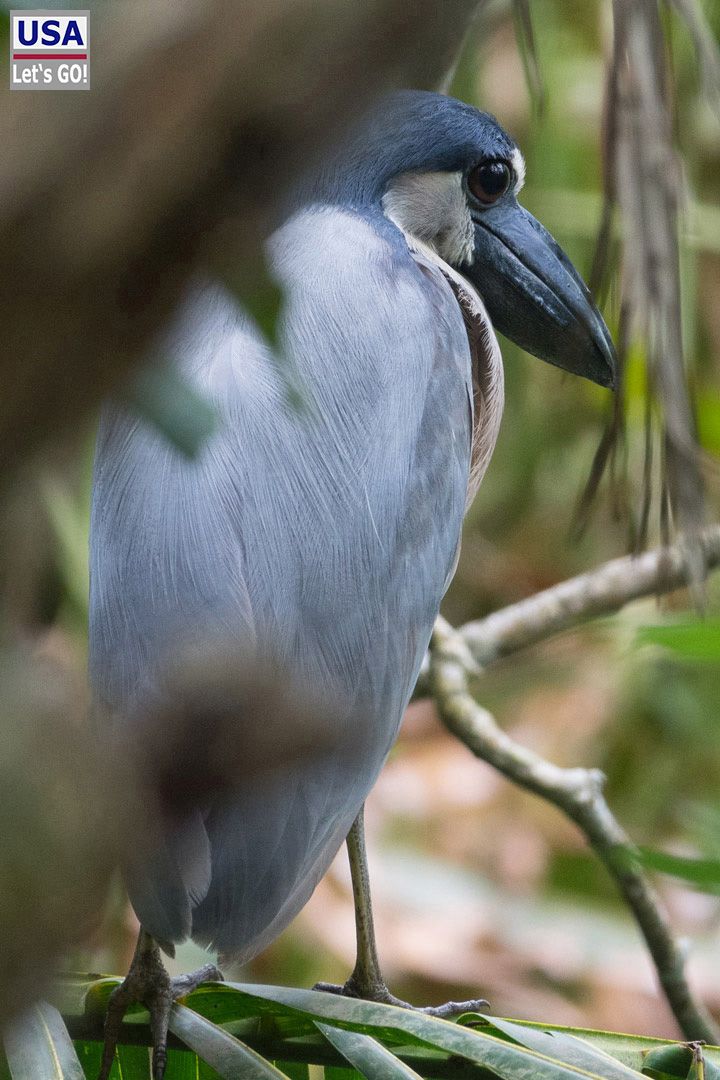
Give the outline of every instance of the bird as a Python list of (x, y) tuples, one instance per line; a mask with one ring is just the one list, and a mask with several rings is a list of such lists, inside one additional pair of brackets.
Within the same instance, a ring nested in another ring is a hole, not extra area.
[[(517, 201), (526, 169), (520, 149), (493, 117), (464, 102), (428, 91), (398, 91), (380, 98), (295, 182), (280, 223), (267, 242), (266, 259), (284, 295), (276, 345), (269, 343), (229, 286), (208, 276), (192, 280), (157, 350), (215, 408), (219, 425), (192, 461), (118, 399), (104, 405), (95, 455), (91, 518), (89, 666), (94, 699), (130, 732), (163, 692), (163, 666), (184, 648), (215, 640), (235, 643), (246, 659), (262, 653), (300, 683), (337, 702), (338, 731), (352, 727), (352, 752), (337, 746), (284, 768), (160, 828), (158, 843), (124, 871), (129, 895), (142, 928), (133, 968), (157, 969), (160, 952), (189, 937), (241, 962), (263, 950), (303, 907), (355, 822), (399, 731), (443, 597), (456, 569), (463, 518), (491, 459), (503, 411), (503, 369), (497, 331), (540, 359), (612, 389), (617, 365), (610, 334), (584, 282), (551, 234)], [(118, 995), (111, 1028), (139, 984), (131, 970)], [(289, 399), (285, 371), (290, 371), (304, 404), (296, 408)], [(165, 1063), (162, 1033), (154, 1052), (155, 1076), (162, 1077)]]

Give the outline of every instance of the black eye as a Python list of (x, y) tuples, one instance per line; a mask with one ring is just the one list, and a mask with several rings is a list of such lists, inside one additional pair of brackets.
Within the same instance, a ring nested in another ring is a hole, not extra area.
[(483, 162), (472, 169), (468, 175), (467, 182), (471, 194), (481, 203), (485, 205), (491, 205), (504, 195), (509, 188), (512, 176), (511, 169), (508, 163), (502, 160), (493, 160)]

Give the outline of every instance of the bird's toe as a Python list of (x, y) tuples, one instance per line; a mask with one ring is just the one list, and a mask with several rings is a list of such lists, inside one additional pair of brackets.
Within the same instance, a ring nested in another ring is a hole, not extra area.
[(450, 1001), (438, 1006), (416, 1006), (393, 995), (383, 983), (365, 986), (360, 984), (351, 977), (343, 985), (319, 982), (313, 986), (313, 990), (390, 1005), (442, 1019), (450, 1019), (468, 1012), (482, 1012), (490, 1006), (486, 999), (470, 999), (462, 1002)]
[(427, 1015), (443, 1019), (451, 1019), (464, 1013), (473, 1012), (485, 1012), (489, 1007), (489, 1002), (485, 999), (471, 999), (461, 1002), (450, 1001), (438, 1006), (417, 1007), (409, 1006)]
[(208, 964), (194, 972), (171, 978), (163, 965), (158, 945), (142, 930), (137, 949), (126, 978), (112, 993), (108, 1002), (104, 1031), (105, 1037), (102, 1060), (98, 1080), (108, 1080), (124, 1016), (130, 1006), (136, 1003), (144, 1005), (149, 1013), (153, 1048), (152, 1059), (152, 1080), (164, 1080), (167, 1063), (167, 1046), (170, 1015), (174, 1002), (190, 993), (202, 983), (210, 981), (223, 981), (223, 975), (215, 965)]

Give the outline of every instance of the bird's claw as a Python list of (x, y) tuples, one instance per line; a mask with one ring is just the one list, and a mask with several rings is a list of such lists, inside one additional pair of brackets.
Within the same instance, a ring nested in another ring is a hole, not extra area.
[(173, 978), (169, 976), (161, 960), (159, 948), (148, 936), (145, 942), (141, 940), (127, 976), (109, 997), (104, 1028), (104, 1049), (98, 1080), (108, 1080), (113, 1061), (123, 1019), (128, 1008), (135, 1003), (143, 1004), (149, 1011), (153, 1049), (152, 1060), (152, 1080), (163, 1080), (167, 1062), (167, 1043), (170, 1012), (174, 1002), (196, 988), (200, 983), (210, 981), (223, 981), (223, 975), (215, 965), (208, 964), (194, 972)]
[(416, 1006), (392, 995), (383, 982), (367, 986), (361, 985), (351, 977), (343, 985), (319, 982), (313, 986), (313, 990), (395, 1006), (441, 1019), (450, 1019), (466, 1012), (480, 1012), (489, 1007), (489, 1002), (485, 999), (472, 999), (461, 1002), (450, 1001), (438, 1006)]
[(451, 1019), (467, 1012), (485, 1012), (489, 1007), (490, 1002), (486, 999), (470, 999), (460, 1002), (450, 1001), (438, 1006), (428, 1006), (419, 1008), (410, 1006), (423, 1014), (442, 1019)]

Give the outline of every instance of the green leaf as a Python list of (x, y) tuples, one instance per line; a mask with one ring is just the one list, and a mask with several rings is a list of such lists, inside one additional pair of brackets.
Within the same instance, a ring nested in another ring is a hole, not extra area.
[(182, 1003), (175, 1003), (170, 1014), (169, 1029), (217, 1072), (224, 1080), (284, 1080), (285, 1075), (258, 1054), (232, 1035)]
[(58, 544), (64, 586), (75, 611), (87, 620), (88, 600), (88, 508), (79, 500), (72, 497), (68, 489), (55, 477), (47, 476), (42, 483), (43, 495), (50, 522)]
[(640, 863), (647, 868), (661, 872), (684, 880), (714, 892), (720, 884), (720, 861), (715, 859), (708, 859), (680, 856), (642, 847), (632, 852), (635, 861)]
[[(96, 1015), (104, 1018), (106, 1012), (109, 999), (114, 989), (121, 984), (122, 979), (118, 977), (98, 977), (83, 987), (82, 982), (71, 984), (67, 992), (72, 995), (82, 995), (82, 1010), (91, 1015)], [(126, 1020), (139, 1015), (148, 1016), (146, 1008), (139, 1003), (135, 1002), (128, 1007), (125, 1016)], [(71, 1012), (70, 1008), (64, 1011)]]
[(698, 436), (700, 443), (703, 448), (716, 455), (720, 455), (720, 403), (716, 394), (707, 392), (697, 394), (696, 405)]
[[(148, 1045), (118, 1044), (112, 1069), (110, 1075), (110, 1080), (152, 1080), (151, 1069), (152, 1052), (149, 1045), (150, 1037), (149, 1029), (147, 1029)], [(170, 1047), (168, 1051), (168, 1066), (166, 1075), (173, 1080), (222, 1080), (219, 1074), (209, 1065), (201, 1061), (195, 1053), (188, 1049)], [(103, 1046), (99, 1040), (91, 1041), (79, 1039), (75, 1044), (86, 1077), (90, 1080), (95, 1080), (100, 1068)], [(308, 1080), (305, 1076), (299, 1080)]]
[(256, 985), (227, 984), (243, 993), (287, 1008), (298, 1013), (367, 1034), (372, 1034), (383, 1041), (401, 1045), (419, 1042), (465, 1058), (489, 1069), (507, 1080), (561, 1080), (600, 1075), (557, 1060), (481, 1032), (472, 1031), (450, 1022), (387, 1005), (347, 998), (315, 991)]
[[(116, 1047), (115, 1064), (109, 1080), (152, 1080), (152, 1051), (149, 1047), (125, 1045)], [(191, 1080), (191, 1075), (186, 1071), (181, 1072), (175, 1068), (179, 1057), (192, 1057), (188, 1054), (179, 1055), (177, 1051), (168, 1050), (168, 1072), (172, 1068), (170, 1075), (174, 1077), (177, 1072), (177, 1080)], [(89, 1074), (92, 1079), (97, 1072)]]
[(273, 348), (277, 347), (279, 322), (282, 311), (284, 296), (281, 287), (273, 277), (265, 264), (259, 263), (251, 284), (246, 278), (234, 288), (239, 300), (267, 341)]
[(325, 1036), (367, 1080), (422, 1080), (418, 1073), (403, 1063), (387, 1049), (369, 1035), (348, 1031), (317, 1022), (317, 1027)]
[(249, 264), (245, 264), (240, 271), (236, 266), (216, 268), (223, 282), (255, 324), (269, 347), (271, 360), (282, 382), (287, 405), (295, 412), (302, 413), (311, 408), (306, 389), (292, 356), (281, 347), (280, 328), (284, 305), (284, 293), (264, 258), (260, 257)]
[(38, 1002), (14, 1022), (4, 1036), (4, 1047), (12, 1080), (85, 1080), (83, 1070), (62, 1017), (55, 1007), (45, 1002)]
[[(438, 1077), (462, 1068), (461, 1057), (509, 1080), (568, 1080), (576, 1077), (627, 1080), (639, 1074), (650, 1052), (684, 1045), (665, 1040), (467, 1014), (463, 1026), (402, 1009), (305, 990), (238, 984), (206, 984), (185, 998), (186, 1010), (179, 1005), (175, 1015), (189, 1015), (193, 1023), (204, 1017), (203, 1034), (225, 1050), (228, 1038), (250, 1053), (276, 1076), (283, 1074), (293, 1080), (316, 1080), (323, 1065), (325, 1080), (358, 1080), (362, 1075)], [(79, 976), (65, 981), (57, 991), (70, 1027), (82, 1033), (77, 1046), (88, 1077), (96, 1070), (88, 1066), (100, 1052), (103, 1008), (117, 980)], [(139, 1007), (130, 1014), (125, 1030), (126, 1043), (118, 1048), (120, 1071), (113, 1071), (112, 1080), (148, 1080), (146, 1048), (150, 1038), (146, 1012)], [(213, 1080), (228, 1074), (215, 1070), (199, 1042), (192, 1050), (173, 1049), (173, 1080)], [(720, 1080), (720, 1050), (703, 1046), (703, 1059), (689, 1080)], [(86, 1042), (90, 1030), (96, 1031), (95, 1042)], [(368, 1056), (363, 1059), (351, 1057), (351, 1050)], [(132, 1063), (124, 1057), (126, 1050), (135, 1055)], [(359, 1040), (345, 1038), (356, 1034), (366, 1037)], [(224, 1059), (213, 1059), (213, 1063), (224, 1065)], [(352, 1059), (352, 1067), (339, 1064)]]
[(284, 303), (284, 293), (263, 252), (259, 251), (256, 257), (250, 261), (244, 260), (239, 266), (236, 260), (224, 260), (214, 266), (214, 272), (253, 321), (273, 351), (278, 344), (279, 336), (279, 325)]
[(648, 644), (659, 645), (672, 651), (681, 657), (695, 660), (720, 661), (720, 619), (705, 619), (643, 627), (638, 631), (636, 639), (639, 645)]
[(693, 1051), (689, 1046), (682, 1044), (674, 1044), (650, 1050), (644, 1057), (642, 1071), (644, 1075), (652, 1077), (656, 1080), (665, 1080), (665, 1078), (687, 1078), (693, 1062)]
[(638, 1075), (635, 1070), (623, 1064), (609, 1054), (570, 1034), (532, 1027), (494, 1017), (482, 1017), (483, 1029), (489, 1029), (510, 1037), (521, 1045), (586, 1070), (597, 1073), (609, 1080), (631, 1080)]
[(301, 1062), (295, 1062), (275, 1061), (274, 1063), (278, 1069), (287, 1076), (288, 1080), (310, 1080), (310, 1072), (308, 1064)]
[(132, 411), (156, 428), (169, 442), (188, 458), (195, 459), (205, 443), (217, 428), (218, 419), (215, 407), (193, 387), (168, 365), (151, 365), (139, 370), (124, 391), (123, 398)]
[[(585, 1028), (576, 1028), (544, 1024), (528, 1021), (508, 1021), (494, 1017), (481, 1017), (480, 1019), (493, 1025), (509, 1025), (514, 1029), (520, 1029), (524, 1031), (538, 1031), (571, 1037), (574, 1040), (580, 1040), (599, 1052), (627, 1066), (633, 1076), (640, 1072), (648, 1054), (657, 1050), (667, 1050), (679, 1047), (685, 1048), (687, 1044), (675, 1042), (671, 1040)], [(720, 1076), (720, 1052), (718, 1047), (704, 1046), (703, 1050), (706, 1069), (712, 1068), (714, 1077)], [(468, 1014), (462, 1019), (467, 1023), (472, 1018), (476, 1022), (478, 1018), (476, 1014)]]

